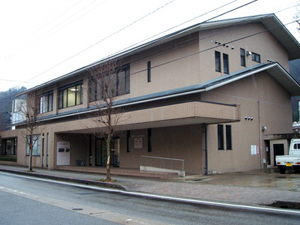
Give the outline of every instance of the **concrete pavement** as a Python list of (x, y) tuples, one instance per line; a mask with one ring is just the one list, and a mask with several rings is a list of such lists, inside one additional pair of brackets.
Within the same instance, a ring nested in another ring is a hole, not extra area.
[(292, 202), (300, 205), (300, 174), (281, 174), (268, 171), (256, 171), (241, 173), (234, 173), (218, 175), (212, 175), (206, 176), (200, 175), (188, 176), (184, 178), (174, 178), (166, 180), (162, 179), (155, 179), (139, 177), (129, 177), (113, 175), (113, 183), (100, 182), (99, 179), (105, 179), (105, 174), (86, 173), (40, 169), (34, 169), (36, 172), (26, 172), (27, 168), (23, 167), (0, 165), (0, 171), (52, 179), (92, 185), (96, 185), (125, 190), (130, 192), (134, 192), (160, 195), (177, 198), (185, 198), (190, 199), (212, 201), (224, 203), (238, 204), (254, 206), (263, 205), (269, 205), (277, 201), (286, 202)]

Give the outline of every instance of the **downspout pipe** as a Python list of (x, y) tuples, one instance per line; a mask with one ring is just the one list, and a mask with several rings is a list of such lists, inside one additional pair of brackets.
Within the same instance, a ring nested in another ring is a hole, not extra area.
[(205, 171), (205, 175), (208, 175), (208, 154), (207, 149), (208, 151), (207, 142), (207, 124), (204, 124), (204, 145), (205, 161), (205, 169), (204, 167)]

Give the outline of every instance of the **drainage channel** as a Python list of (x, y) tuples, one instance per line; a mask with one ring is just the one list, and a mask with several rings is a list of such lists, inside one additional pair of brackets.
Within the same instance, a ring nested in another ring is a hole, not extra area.
[(293, 209), (300, 210), (300, 202), (296, 202), (280, 201), (275, 201), (275, 202), (269, 205), (266, 206), (269, 206), (278, 208), (289, 209)]

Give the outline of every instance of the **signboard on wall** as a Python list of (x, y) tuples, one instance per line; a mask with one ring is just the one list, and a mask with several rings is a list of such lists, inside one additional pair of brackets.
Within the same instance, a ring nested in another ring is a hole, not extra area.
[(258, 145), (251, 145), (251, 155), (259, 155), (260, 154), (259, 147)]
[(60, 141), (58, 142), (57, 143), (57, 166), (66, 165), (70, 165), (70, 142), (66, 141)]
[(143, 138), (134, 138), (134, 147), (135, 149), (139, 149), (143, 148)]

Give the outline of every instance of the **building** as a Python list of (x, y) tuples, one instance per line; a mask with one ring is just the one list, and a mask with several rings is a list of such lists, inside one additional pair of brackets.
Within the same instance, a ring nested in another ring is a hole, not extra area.
[[(279, 144), (287, 152), (288, 138), (282, 134), (292, 133), (292, 119), (291, 96), (300, 95), (300, 85), (289, 74), (288, 61), (300, 57), (300, 44), (289, 32), (274, 14), (263, 15), (202, 23), (186, 28), (96, 62), (35, 87), (25, 92), (27, 98), (35, 101), (39, 108), (38, 120), (42, 123), (35, 131), (37, 141), (34, 147), (33, 167), (47, 167), (51, 169), (66, 165), (77, 166), (104, 166), (106, 161), (105, 141), (92, 135), (101, 130), (94, 117), (89, 117), (99, 105), (105, 106), (104, 101), (98, 101), (103, 93), (101, 86), (93, 87), (94, 68), (105, 65), (114, 60), (116, 69), (111, 70), (115, 89), (114, 107), (122, 110), (121, 118), (115, 127), (116, 132), (111, 145), (111, 166), (123, 168), (139, 168), (143, 166), (158, 167), (166, 169), (183, 170), (188, 173), (197, 174), (242, 171), (261, 168), (267, 164), (274, 165), (274, 158), (278, 151), (273, 148)], [(16, 122), (14, 134), (2, 132), (3, 141), (12, 137), (17, 141), (17, 165), (28, 165), (28, 147), (26, 147), (25, 136), (21, 134), (24, 124)]]

